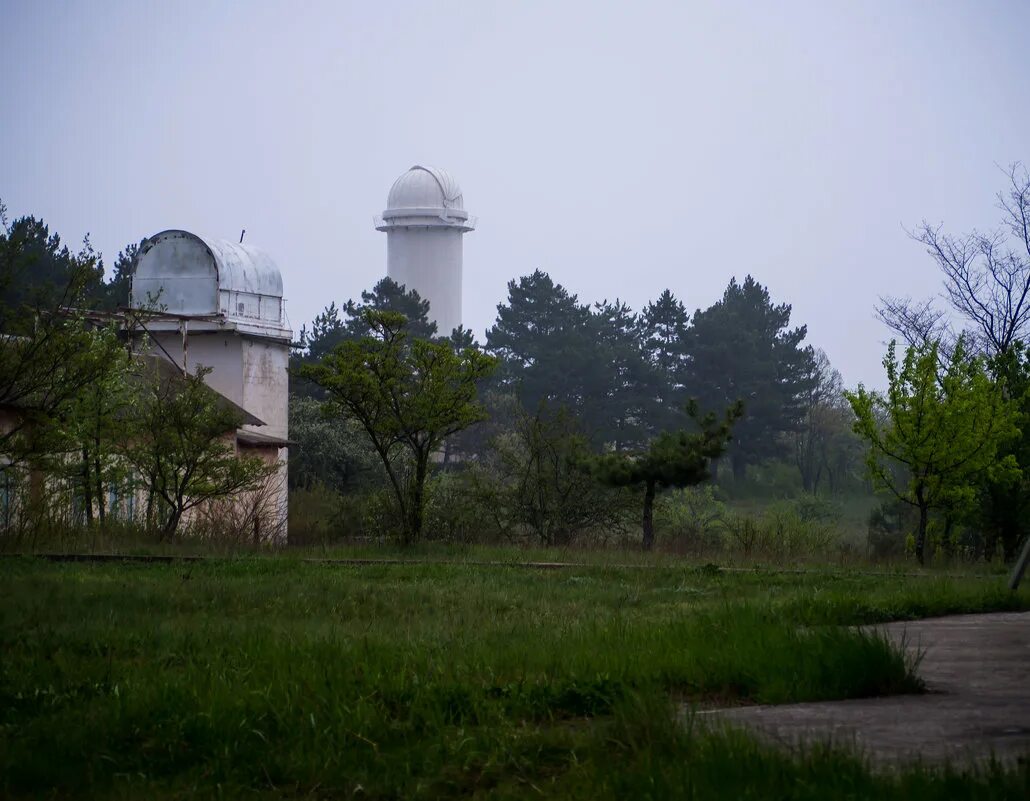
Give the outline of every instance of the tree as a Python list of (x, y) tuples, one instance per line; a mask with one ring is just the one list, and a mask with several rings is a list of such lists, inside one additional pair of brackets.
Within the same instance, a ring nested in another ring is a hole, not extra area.
[(737, 423), (730, 453), (735, 479), (744, 479), (747, 466), (784, 454), (783, 434), (797, 429), (802, 424), (804, 395), (811, 388), (813, 350), (801, 344), (808, 332), (805, 326), (789, 329), (791, 306), (787, 304), (773, 305), (768, 290), (748, 275), (742, 285), (732, 279), (720, 301), (707, 309), (695, 313), (684, 340), (687, 357), (683, 380), (704, 408), (723, 408), (741, 399), (745, 405), (744, 417)]
[(516, 394), (525, 408), (535, 411), (543, 402), (555, 409), (564, 406), (578, 415), (582, 411), (585, 395), (584, 376), (591, 347), (589, 329), (590, 309), (543, 271), (537, 270), (530, 275), (509, 281), (507, 304), (499, 304), (496, 322), (486, 333), (486, 350), (500, 360), (498, 379), (502, 388)]
[(4, 207), (0, 203), (0, 405), (17, 410), (12, 424), (0, 431), (0, 451), (12, 465), (48, 454), (53, 444), (51, 438), (85, 388), (93, 386), (111, 371), (112, 350), (118, 348), (110, 330), (95, 327), (81, 310), (91, 290), (97, 286), (101, 272), (98, 257), (86, 241), (78, 254), (72, 254), (42, 222), (28, 216), (8, 224)]
[(824, 477), (828, 478), (832, 489), (839, 481), (843, 465), (841, 461), (850, 451), (847, 440), (853, 438), (853, 416), (843, 393), (843, 383), (840, 373), (832, 367), (824, 351), (816, 349), (811, 366), (812, 372), (802, 399), (803, 418), (801, 426), (790, 434), (793, 447), (793, 455), (805, 492), (816, 493)]
[(113, 266), (113, 274), (110, 280), (95, 288), (90, 294), (91, 306), (106, 311), (113, 311), (129, 305), (130, 299), (131, 282), (142, 247), (147, 240), (143, 239), (137, 244), (129, 244), (123, 250), (119, 252)]
[(940, 375), (938, 344), (908, 347), (900, 365), (892, 341), (884, 362), (889, 384), (887, 395), (872, 393), (860, 386), (855, 393), (845, 393), (856, 416), (855, 431), (869, 443), (867, 465), (875, 485), (915, 508), (920, 513), (915, 540), (916, 558), (923, 564), (930, 511), (943, 510), (952, 514), (970, 505), (976, 494), (977, 483), (988, 474), (1000, 479), (1018, 474), (1018, 465), (1011, 455), (999, 461), (996, 456), (1003, 444), (1018, 435), (1016, 410), (999, 385), (989, 378), (982, 359), (968, 356), (960, 338)]
[(589, 345), (593, 354), (583, 366), (585, 395), (581, 416), (583, 425), (593, 433), (596, 442), (618, 450), (640, 448), (651, 436), (655, 408), (662, 393), (657, 371), (652, 367), (642, 346), (639, 319), (626, 304), (617, 301), (597, 303), (588, 321)]
[(278, 465), (259, 458), (237, 454), (235, 431), (245, 420), (242, 410), (207, 386), (204, 380), (210, 368), (200, 368), (193, 374), (183, 374), (170, 363), (158, 357), (145, 359), (131, 409), (124, 422), (123, 436), (120, 440), (120, 453), (136, 469), (148, 492), (147, 515), (148, 526), (158, 520), (163, 538), (174, 535), (186, 512), (200, 505), (258, 489)]
[(666, 288), (657, 300), (648, 304), (640, 315), (640, 334), (645, 355), (659, 380), (655, 406), (652, 410), (653, 425), (660, 429), (682, 422), (682, 410), (688, 390), (684, 385), (686, 362), (684, 343), (691, 318), (683, 304)]
[(470, 468), (472, 482), (483, 513), (501, 535), (513, 540), (526, 531), (531, 532), (542, 546), (565, 546), (589, 530), (617, 528), (621, 524), (627, 499), (625, 495), (603, 487), (581, 467), (590, 454), (589, 441), (579, 430), (576, 422), (566, 408), (552, 413), (539, 409), (532, 413), (522, 408), (516, 399), (509, 396), (498, 410), (508, 425), (491, 439), (490, 446)]
[(132, 374), (139, 368), (131, 353), (120, 340), (116, 325), (108, 325), (95, 331), (94, 346), (98, 368), (89, 383), (83, 385), (64, 410), (58, 423), (59, 433), (47, 447), (51, 457), (49, 469), (56, 474), (72, 472), (70, 478), (79, 485), (87, 524), (92, 524), (95, 517), (102, 525), (107, 519), (106, 495), (109, 487), (124, 484), (126, 477), (125, 463), (118, 457), (118, 443), (124, 436), (125, 418), (131, 408), (133, 391), (138, 385)]
[(289, 404), (289, 425), (290, 437), (297, 445), (290, 448), (289, 487), (310, 489), (317, 483), (339, 492), (345, 492), (378, 467), (378, 456), (365, 444), (363, 430), (352, 420), (341, 420), (326, 415), (322, 403), (311, 398), (292, 395)]
[(617, 300), (586, 306), (545, 273), (539, 270), (508, 283), (508, 303), (499, 305), (496, 323), (486, 334), (486, 349), (500, 359), (499, 382), (502, 390), (516, 394), (525, 409), (555, 412), (563, 408), (575, 416), (583, 432), (597, 445), (634, 446), (646, 438), (650, 406), (654, 404), (655, 378), (642, 347), (638, 317), (623, 303)]
[(722, 455), (730, 439), (732, 426), (743, 415), (743, 405), (738, 401), (728, 408), (722, 420), (713, 413), (700, 417), (697, 404), (692, 400), (687, 407), (687, 414), (698, 424), (699, 432), (681, 430), (664, 432), (654, 439), (646, 450), (635, 454), (621, 453), (609, 453), (596, 458), (592, 464), (593, 472), (602, 482), (611, 486), (644, 486), (644, 495), (642, 525), (644, 550), (651, 550), (654, 542), (653, 519), (653, 506), (657, 490), (665, 488), (681, 488), (698, 484), (710, 478), (711, 461)]
[(417, 291), (408, 289), (385, 276), (369, 291), (362, 291), (360, 303), (349, 299), (340, 310), (333, 302), (316, 316), (309, 334), (305, 328), (301, 333), (301, 347), (305, 348), (311, 361), (319, 359), (345, 340), (356, 340), (372, 334), (364, 315), (369, 311), (387, 311), (402, 314), (406, 319), (409, 336), (417, 338), (431, 339), (437, 336), (437, 325), (429, 318), (430, 310), (429, 300), (423, 300)]
[(1030, 536), (1030, 353), (1025, 345), (1019, 341), (1006, 352), (990, 359), (990, 371), (1001, 384), (1017, 409), (1020, 435), (1002, 446), (998, 455), (1002, 459), (1012, 455), (1020, 466), (1021, 475), (1003, 475), (993, 480), (986, 480), (981, 484), (980, 521), (985, 530), (984, 556), (989, 559), (993, 556), (996, 544), (1000, 539), (1004, 558), (1009, 561), (1016, 557), (1020, 543)]
[[(968, 329), (967, 338), (976, 351), (990, 356), (1004, 354), (1030, 333), (1030, 172), (1017, 162), (1006, 170), (1009, 186), (997, 195), (1002, 220), (999, 229), (985, 233), (975, 231), (957, 236), (945, 233), (941, 225), (933, 225), (925, 221), (910, 235), (925, 247), (940, 269), (944, 284), (943, 297)], [(878, 310), (880, 318), (910, 344), (927, 345), (935, 340), (942, 340), (945, 345), (955, 340), (944, 314), (930, 301), (916, 302), (908, 298), (884, 297)]]
[(363, 317), (371, 335), (340, 343), (317, 363), (299, 365), (297, 373), (325, 391), (327, 414), (355, 420), (364, 431), (383, 466), (392, 489), (402, 524), (403, 540), (409, 544), (422, 536), (425, 501), (425, 486), (431, 456), (439, 451), (446, 438), (483, 418), (483, 410), (476, 398), (478, 384), (492, 372), (496, 360), (471, 347), (456, 353), (450, 345), (413, 337), (404, 314), (393, 312), (366, 310)]

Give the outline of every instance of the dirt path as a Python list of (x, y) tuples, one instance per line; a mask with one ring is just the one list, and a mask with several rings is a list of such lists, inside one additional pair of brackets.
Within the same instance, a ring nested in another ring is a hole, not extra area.
[(753, 727), (783, 744), (824, 740), (853, 744), (875, 761), (887, 764), (915, 760), (937, 763), (960, 763), (990, 758), (992, 754), (1005, 763), (1030, 758), (1030, 613), (1004, 613), (948, 617), (884, 625), (882, 630), (913, 653), (923, 653), (919, 671), (930, 692), (926, 695), (741, 708), (698, 713), (706, 718), (725, 720)]

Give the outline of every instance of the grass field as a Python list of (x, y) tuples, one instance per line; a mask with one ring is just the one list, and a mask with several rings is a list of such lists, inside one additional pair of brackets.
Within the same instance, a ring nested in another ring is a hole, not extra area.
[(933, 577), (834, 571), (805, 573), (723, 572), (662, 561), (647, 569), (596, 565), (553, 571), (451, 564), (347, 566), (308, 563), (284, 556), (170, 564), (56, 564), (28, 558), (0, 559), (0, 796), (11, 797), (176, 798), (180, 797), (421, 798), (493, 797), (614, 798), (1026, 798), (1030, 787), (1030, 766), (960, 774), (914, 768), (901, 774), (875, 774), (853, 756), (823, 749), (792, 756), (771, 750), (736, 732), (702, 732), (691, 726), (687, 705), (811, 700), (918, 691), (911, 665), (882, 639), (846, 625), (948, 613), (1030, 608), (1030, 593), (1009, 594), (999, 576)]

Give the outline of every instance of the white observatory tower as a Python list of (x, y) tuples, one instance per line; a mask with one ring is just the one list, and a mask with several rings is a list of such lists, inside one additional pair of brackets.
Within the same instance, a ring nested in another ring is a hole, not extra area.
[(475, 220), (464, 210), (462, 192), (456, 180), (444, 170), (417, 165), (412, 167), (395, 181), (389, 193), (387, 208), (376, 221), (376, 229), (387, 233), (387, 275), (397, 283), (417, 292), (430, 303), (430, 317), (436, 322), (439, 336), (447, 336), (462, 323), (462, 236), (475, 228)]

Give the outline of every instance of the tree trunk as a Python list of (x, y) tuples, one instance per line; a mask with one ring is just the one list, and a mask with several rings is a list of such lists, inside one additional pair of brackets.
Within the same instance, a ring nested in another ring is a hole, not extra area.
[(169, 539), (173, 537), (178, 527), (182, 514), (182, 510), (176, 507), (170, 511), (169, 516), (166, 521), (161, 536), (161, 540)]
[(924, 504), (919, 507), (920, 518), (916, 536), (915, 551), (917, 559), (920, 565), (925, 565), (925, 551), (926, 535), (928, 524), (928, 513), (930, 509)]
[(88, 452), (84, 446), (82, 452), (82, 464), (83, 494), (84, 508), (87, 524), (92, 526), (93, 520), (92, 495), (92, 481), (90, 473), (90, 464)]
[(736, 453), (731, 456), (731, 464), (735, 482), (742, 482), (746, 477), (746, 470), (747, 464), (745, 459), (742, 454)]
[(99, 441), (97, 441), (94, 453), (94, 469), (97, 488), (97, 497), (99, 521), (102, 526), (105, 522), (106, 518), (105, 501), (101, 459), (99, 453)]
[(429, 453), (423, 455), (419, 454), (416, 460), (415, 475), (412, 490), (409, 528), (406, 538), (408, 543), (416, 542), (421, 539), (424, 511), (424, 486), (428, 469), (428, 463)]
[(642, 523), (643, 531), (643, 550), (648, 551), (652, 550), (654, 543), (653, 514), (653, 506), (655, 495), (656, 486), (654, 480), (649, 480), (646, 485), (646, 489), (644, 498), (643, 519)]

